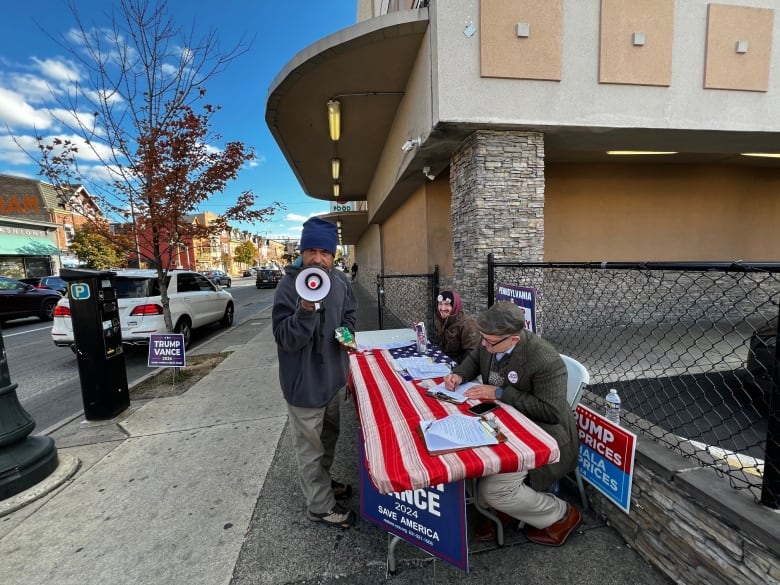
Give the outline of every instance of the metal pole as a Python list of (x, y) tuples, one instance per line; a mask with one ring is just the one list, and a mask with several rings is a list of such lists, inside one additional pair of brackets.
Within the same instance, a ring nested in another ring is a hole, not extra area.
[(488, 254), (487, 264), (488, 262), (487, 287), (487, 308), (491, 307), (494, 303), (494, 297), (493, 293), (494, 287), (494, 273), (495, 269), (494, 256), (492, 252)]
[(35, 422), (20, 404), (16, 391), (17, 385), (11, 381), (1, 327), (0, 330), (0, 500), (6, 499), (27, 489), (49, 476), (58, 466), (58, 457), (53, 438), (44, 435), (29, 436), (35, 426)]
[(435, 315), (437, 310), (438, 300), (437, 301), (440, 291), (440, 273), (439, 266), (438, 264), (434, 266), (434, 271), (432, 275), (432, 303), (428, 310), (430, 311), (429, 318), (429, 323), (430, 331), (433, 332), (434, 330)]
[(779, 308), (778, 323), (776, 331), (774, 361), (772, 372), (772, 382), (770, 386), (769, 405), (769, 415), (766, 444), (763, 481), (761, 496), (761, 504), (776, 509), (780, 506), (780, 310)]
[(377, 304), (378, 314), (378, 321), (379, 329), (382, 330), (383, 329), (382, 310), (383, 298), (384, 292), (381, 285), (381, 277), (379, 273), (376, 276)]

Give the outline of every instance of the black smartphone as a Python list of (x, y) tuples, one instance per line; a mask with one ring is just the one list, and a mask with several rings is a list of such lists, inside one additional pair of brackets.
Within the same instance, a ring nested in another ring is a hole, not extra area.
[(469, 413), (479, 416), (487, 413), (499, 407), (496, 402), (484, 402), (471, 406), (468, 410)]

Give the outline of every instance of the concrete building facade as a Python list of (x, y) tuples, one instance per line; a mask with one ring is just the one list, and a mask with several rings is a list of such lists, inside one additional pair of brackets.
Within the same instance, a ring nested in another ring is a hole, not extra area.
[[(355, 245), (356, 260), (367, 272), (419, 273), (439, 264), (443, 278), (463, 290), (468, 309), (484, 307), (484, 268), (487, 251), (504, 260), (587, 261), (672, 261), (775, 260), (778, 252), (770, 235), (779, 218), (780, 158), (745, 154), (778, 154), (780, 87), (771, 65), (778, 62), (774, 17), (779, 2), (768, 0), (712, 3), (704, 0), (604, 0), (600, 2), (509, 0), (451, 0), (447, 2), (358, 2), (358, 23), (304, 49), (278, 74), (269, 91), (266, 120), (308, 196), (333, 201), (335, 182), (341, 199), (367, 202), (365, 214), (338, 214), (344, 226), (344, 244)], [(340, 140), (329, 137), (327, 102), (339, 102)], [(340, 178), (331, 175), (331, 159), (340, 159)]]
[[(272, 81), (266, 105), (266, 121), (305, 193), (316, 199), (365, 202), (365, 212), (329, 214), (342, 230), (342, 244), (351, 246), (365, 284), (375, 274), (420, 274), (439, 268), (443, 283), (459, 289), (469, 312), (486, 308), (487, 254), (492, 252), (498, 261), (601, 262), (683, 261), (777, 261), (776, 225), (780, 219), (780, 42), (775, 17), (780, 0), (428, 0), (358, 0), (356, 24), (302, 49)], [(679, 583), (777, 583), (780, 536), (775, 516), (731, 489), (710, 469), (696, 469), (642, 439), (634, 489), (645, 507), (627, 517), (596, 500), (598, 509), (614, 523), (628, 541)], [(728, 554), (713, 551), (722, 534), (734, 535)]]

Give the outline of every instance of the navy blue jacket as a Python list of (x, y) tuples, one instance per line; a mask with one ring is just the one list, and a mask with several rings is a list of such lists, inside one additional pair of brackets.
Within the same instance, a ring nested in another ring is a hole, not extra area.
[(335, 338), (335, 329), (344, 325), (355, 332), (357, 303), (351, 283), (341, 270), (333, 269), (329, 272), (331, 283), (331, 290), (322, 302), (320, 311), (309, 312), (299, 307), (299, 297), (295, 289), (295, 280), (302, 268), (288, 265), (275, 291), (272, 315), (272, 328), (277, 347), (280, 384), (285, 400), (295, 407), (316, 408), (325, 406), (339, 389), (346, 385), (348, 370), (348, 355)]

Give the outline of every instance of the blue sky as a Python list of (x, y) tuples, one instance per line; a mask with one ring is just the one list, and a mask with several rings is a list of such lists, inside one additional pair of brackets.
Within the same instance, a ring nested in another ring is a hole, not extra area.
[[(295, 54), (320, 39), (355, 23), (357, 3), (353, 0), (210, 0), (168, 0), (167, 4), (175, 22), (186, 30), (194, 25), (199, 37), (212, 27), (216, 30), (224, 47), (231, 47), (242, 35), (253, 41), (250, 50), (231, 63), (226, 70), (208, 84), (208, 101), (223, 108), (212, 120), (214, 130), (230, 141), (238, 140), (254, 148), (258, 158), (255, 165), (245, 168), (224, 194), (213, 197), (202, 209), (221, 213), (243, 190), (252, 190), (257, 197), (258, 207), (265, 207), (275, 200), (286, 206), (268, 222), (238, 227), (273, 237), (298, 237), (302, 222), (311, 215), (328, 211), (328, 203), (305, 196), (265, 124), (265, 102), (271, 81)], [(49, 118), (41, 91), (73, 58), (49, 37), (59, 37), (75, 24), (64, 0), (4, 2), (0, 27), (0, 173), (38, 178), (37, 169), (11, 140), (11, 135), (22, 140), (32, 136), (32, 127), (42, 128)], [(112, 6), (118, 6), (118, 0), (76, 0), (80, 15), (85, 22), (108, 25), (107, 14)]]

